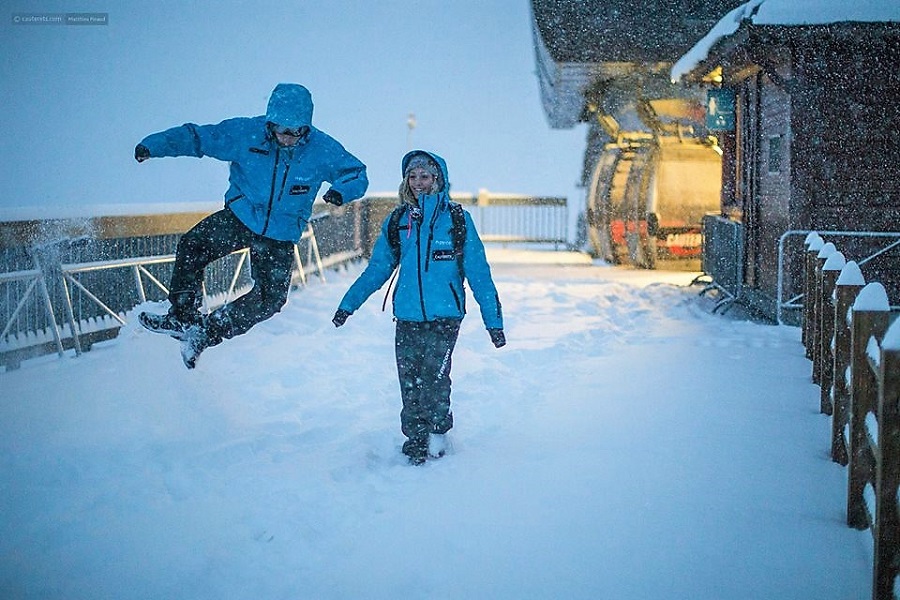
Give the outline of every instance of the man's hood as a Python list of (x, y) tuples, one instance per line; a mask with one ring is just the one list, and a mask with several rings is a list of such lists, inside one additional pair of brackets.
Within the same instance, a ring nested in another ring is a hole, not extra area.
[(274, 89), (269, 98), (266, 114), (266, 120), (281, 126), (296, 129), (303, 126), (311, 126), (312, 122), (313, 104), (310, 92), (303, 86), (298, 84), (280, 83)]

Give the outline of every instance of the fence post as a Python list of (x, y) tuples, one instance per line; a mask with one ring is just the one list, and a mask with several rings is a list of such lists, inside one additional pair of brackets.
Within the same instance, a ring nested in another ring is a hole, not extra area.
[(834, 244), (829, 242), (823, 245), (816, 257), (814, 303), (814, 311), (812, 321), (812, 336), (811, 340), (812, 364), (812, 381), (817, 384), (821, 382), (821, 355), (819, 351), (821, 347), (824, 296), (823, 285), (823, 268), (828, 256), (836, 251)]
[(805, 244), (808, 250), (805, 257), (804, 278), (804, 296), (802, 324), (802, 342), (805, 347), (806, 357), (812, 360), (812, 355), (811, 333), (813, 316), (815, 283), (816, 257), (825, 242), (817, 233), (812, 232), (806, 236)]
[(874, 336), (878, 339), (882, 337), (887, 325), (890, 308), (886, 292), (882, 284), (874, 282), (864, 286), (855, 300), (852, 310), (851, 341), (850, 447), (848, 483), (847, 518), (849, 526), (858, 529), (867, 529), (871, 517), (866, 506), (864, 493), (866, 484), (875, 479), (875, 457), (869, 441), (866, 420), (868, 413), (877, 411), (878, 383), (869, 365), (867, 347), (870, 339)]
[(479, 188), (476, 198), (476, 204), (478, 211), (478, 219), (479, 229), (487, 228), (485, 224), (485, 212), (487, 207), (490, 203), (490, 194), (488, 190), (484, 188)]
[(820, 345), (818, 354), (820, 362), (820, 411), (824, 414), (833, 415), (833, 404), (832, 387), (834, 378), (833, 347), (835, 324), (835, 306), (834, 297), (836, 281), (841, 270), (847, 264), (842, 252), (836, 251), (828, 256), (822, 268), (822, 304)]
[(879, 440), (880, 458), (878, 466), (873, 590), (875, 598), (893, 599), (895, 579), (900, 571), (900, 523), (898, 519), (898, 486), (900, 482), (900, 323), (894, 323), (886, 333), (881, 345), (880, 376), (881, 382), (879, 398)]
[(833, 405), (831, 459), (845, 467), (848, 463), (848, 436), (844, 435), (849, 423), (850, 392), (848, 371), (850, 367), (851, 351), (850, 309), (856, 297), (865, 284), (861, 271), (856, 262), (850, 261), (844, 266), (836, 283), (835, 294), (833, 383), (832, 401)]

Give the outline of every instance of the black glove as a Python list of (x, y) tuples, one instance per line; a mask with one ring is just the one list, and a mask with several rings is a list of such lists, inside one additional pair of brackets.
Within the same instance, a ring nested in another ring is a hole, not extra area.
[(488, 329), (491, 341), (496, 348), (503, 347), (506, 343), (506, 341), (503, 329), (494, 328), (496, 329)]
[(343, 204), (343, 199), (342, 194), (333, 188), (330, 188), (323, 196), (323, 200), (328, 203), (332, 204), (339, 207)]
[(138, 162), (142, 162), (150, 158), (150, 153), (148, 148), (141, 144), (138, 144), (135, 148), (134, 154), (135, 158)]
[(343, 325), (351, 314), (351, 313), (343, 309), (338, 309), (333, 317), (332, 321), (335, 327), (339, 327)]

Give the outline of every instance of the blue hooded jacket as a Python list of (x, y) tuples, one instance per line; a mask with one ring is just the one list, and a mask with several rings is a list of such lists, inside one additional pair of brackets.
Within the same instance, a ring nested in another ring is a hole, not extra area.
[[(198, 125), (190, 123), (148, 136), (140, 143), (148, 149), (151, 157), (206, 156), (230, 162), (229, 187), (225, 194), (225, 205), (253, 232), (277, 240), (297, 242), (305, 229), (317, 194), (323, 183), (328, 182), (347, 202), (363, 197), (368, 185), (365, 165), (333, 138), (311, 125), (313, 105), (309, 91), (299, 84), (277, 84), (270, 97), (265, 116), (231, 118), (214, 125)], [(291, 147), (281, 147), (268, 131), (267, 122), (291, 128), (310, 127), (310, 134)]]
[[(426, 154), (439, 166), (443, 187), (434, 194), (419, 196), (420, 218), (413, 217), (407, 209), (399, 220), (400, 253), (397, 261), (389, 243), (389, 216), (383, 223), (367, 267), (345, 294), (338, 308), (353, 313), (376, 291), (385, 283), (399, 264), (399, 272), (393, 296), (393, 313), (398, 320), (422, 322), (445, 318), (462, 319), (465, 314), (465, 286), (454, 249), (447, 168), (444, 159), (434, 154), (418, 150), (409, 153), (402, 159), (402, 173), (416, 154)], [(503, 329), (501, 305), (482, 243), (469, 213), (465, 210), (466, 230), (462, 262), (465, 280), (469, 281), (474, 296), (479, 305), (483, 322), (487, 329)]]

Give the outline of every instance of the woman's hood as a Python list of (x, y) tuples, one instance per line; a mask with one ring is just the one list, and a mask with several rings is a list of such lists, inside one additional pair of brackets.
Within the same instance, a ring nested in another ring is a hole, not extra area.
[(437, 191), (438, 194), (444, 192), (449, 193), (450, 186), (449, 181), (446, 163), (444, 159), (438, 155), (424, 150), (414, 150), (407, 153), (403, 158), (401, 162), (401, 177), (405, 177), (406, 170), (411, 160), (417, 155), (421, 154), (427, 156), (436, 164), (440, 171), (441, 175), (441, 186)]

